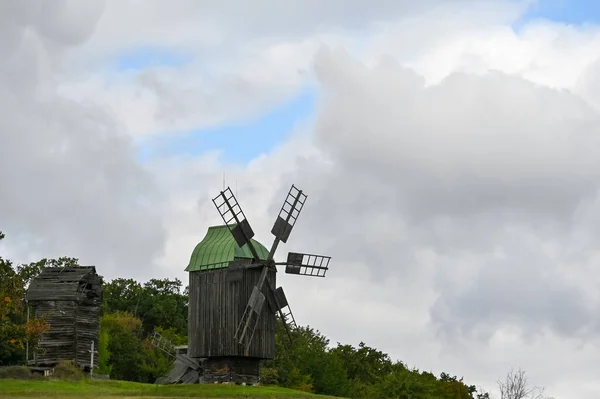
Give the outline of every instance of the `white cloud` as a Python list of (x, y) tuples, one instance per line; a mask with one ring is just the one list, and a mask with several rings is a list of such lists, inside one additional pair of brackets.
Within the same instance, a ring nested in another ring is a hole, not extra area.
[[(82, 74), (81, 79), (63, 81), (61, 92), (78, 101), (94, 96), (111, 108), (124, 121), (128, 131), (136, 137), (155, 134), (168, 134), (210, 126), (234, 119), (244, 119), (289, 98), (313, 81), (310, 73), (312, 56), (322, 44), (343, 47), (367, 57), (372, 47), (378, 56), (381, 50), (390, 51), (389, 39), (394, 37), (393, 50), (397, 52), (412, 52), (417, 47), (437, 42), (441, 35), (514, 19), (523, 9), (522, 3), (487, 2), (482, 6), (472, 0), (448, 1), (430, 0), (418, 2), (379, 0), (377, 4), (358, 1), (344, 2), (343, 12), (333, 1), (328, 3), (302, 2), (302, 7), (265, 0), (266, 13), (254, 1), (250, 10), (234, 1), (236, 12), (226, 12), (233, 6), (228, 2), (213, 3), (181, 1), (168, 6), (156, 1), (145, 2), (143, 7), (136, 1), (108, 1), (95, 33), (84, 48), (70, 56), (71, 70)], [(115, 63), (118, 56), (141, 48), (186, 55), (191, 59), (182, 66), (162, 66), (126, 73), (106, 73), (107, 64)], [(455, 19), (439, 18), (466, 5), (474, 8)], [(406, 40), (407, 33), (419, 30), (419, 40)], [(136, 20), (136, 30), (130, 28), (132, 18)], [(76, 67), (85, 67), (84, 72), (77, 71)]]

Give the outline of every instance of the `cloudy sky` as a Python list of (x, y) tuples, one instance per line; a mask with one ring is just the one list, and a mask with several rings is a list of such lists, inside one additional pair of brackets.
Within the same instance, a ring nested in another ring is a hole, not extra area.
[(278, 253), (294, 250), (332, 255), (332, 269), (325, 280), (280, 275), (298, 322), (318, 328), (334, 342), (357, 344), (362, 340), (417, 368), (463, 376), (467, 382), (495, 390), (495, 381), (513, 366), (526, 369), (531, 381), (559, 399), (597, 399), (600, 394), (600, 250), (600, 5), (585, 0), (333, 0), (327, 1), (223, 0), (216, 2), (196, 0), (0, 1), (0, 228), (7, 234), (0, 251), (17, 262), (67, 255), (96, 266), (105, 277), (181, 278), (195, 244), (202, 239), (208, 226), (221, 221), (210, 200), (225, 183), (233, 187), (260, 241), (271, 243), (270, 228), (289, 186), (295, 182), (309, 197), (291, 239)]

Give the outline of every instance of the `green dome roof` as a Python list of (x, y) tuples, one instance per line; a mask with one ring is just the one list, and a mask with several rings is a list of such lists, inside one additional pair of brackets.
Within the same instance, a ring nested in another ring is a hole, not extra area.
[[(189, 264), (185, 270), (189, 272), (224, 268), (228, 266), (228, 263), (236, 258), (241, 258), (252, 259), (253, 257), (247, 244), (240, 248), (226, 225), (209, 227), (206, 235), (202, 241), (197, 244), (191, 256)], [(266, 260), (269, 252), (263, 245), (252, 238), (252, 242), (261, 260)]]

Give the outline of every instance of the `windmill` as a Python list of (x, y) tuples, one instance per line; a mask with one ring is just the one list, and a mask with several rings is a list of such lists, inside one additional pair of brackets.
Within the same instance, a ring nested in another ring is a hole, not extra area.
[(277, 267), (284, 267), (287, 274), (318, 277), (325, 277), (331, 257), (305, 253), (289, 252), (285, 262), (276, 262), (274, 256), (279, 244), (287, 242), (307, 198), (306, 194), (292, 184), (271, 231), (275, 238), (269, 250), (254, 239), (254, 231), (229, 186), (212, 200), (225, 224), (211, 227), (202, 242), (197, 245), (187, 269), (190, 273), (190, 296), (188, 332), (188, 357), (203, 358), (205, 382), (228, 381), (252, 383), (257, 381), (260, 360), (274, 358), (276, 315), (280, 318), (290, 339), (290, 331), (296, 324), (283, 288), (276, 286)]

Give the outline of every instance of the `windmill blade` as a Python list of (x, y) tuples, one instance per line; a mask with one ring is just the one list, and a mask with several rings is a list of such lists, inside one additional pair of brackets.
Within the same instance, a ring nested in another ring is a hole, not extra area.
[(294, 317), (282, 287), (278, 287), (275, 292), (276, 301), (279, 307), (278, 311), (284, 325), (286, 332), (291, 344), (292, 340), (290, 331), (290, 327), (297, 330), (297, 325)]
[(263, 285), (267, 279), (268, 267), (264, 266), (257, 283), (254, 287), (241, 319), (237, 327), (234, 337), (238, 343), (244, 345), (246, 353), (248, 351), (261, 314), (265, 299), (265, 295), (261, 292)]
[(290, 344), (292, 343), (291, 328), (297, 329), (297, 325), (282, 287), (275, 289), (269, 278), (267, 276), (267, 282), (269, 285), (267, 300), (270, 308), (273, 313), (279, 313), (280, 319), (281, 319)]
[(223, 220), (232, 234), (238, 246), (242, 247), (247, 244), (256, 262), (260, 260), (257, 252), (251, 240), (254, 235), (253, 231), (230, 187), (227, 187), (227, 189), (220, 192), (220, 194), (212, 200)]
[(289, 274), (304, 275), (318, 277), (325, 277), (331, 257), (327, 256), (290, 252), (288, 255), (287, 262), (283, 263), (286, 267), (285, 273)]
[(292, 230), (303, 207), (307, 197), (304, 193), (293, 185), (292, 185), (271, 231), (275, 238), (268, 256), (268, 260), (271, 261), (278, 246), (281, 240), (286, 243)]
[(292, 185), (271, 231), (272, 234), (278, 239), (286, 243), (299, 215), (307, 198), (307, 195), (293, 185)]
[(265, 297), (258, 286), (254, 286), (251, 296), (236, 330), (234, 337), (238, 343), (244, 345), (245, 351), (248, 351), (262, 311), (263, 306), (265, 301)]

